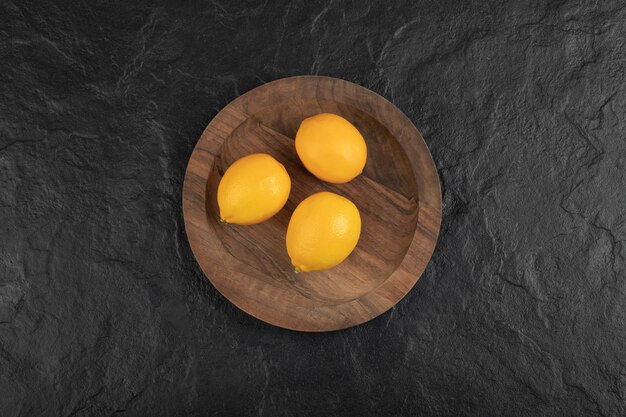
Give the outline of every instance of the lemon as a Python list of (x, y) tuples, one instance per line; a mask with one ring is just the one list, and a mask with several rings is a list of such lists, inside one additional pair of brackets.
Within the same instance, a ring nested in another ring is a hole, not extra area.
[(292, 215), (287, 229), (286, 240), (287, 251), (296, 272), (306, 272), (326, 269), (335, 266), (347, 258), (356, 246), (360, 236), (361, 226), (361, 219), (358, 209), (349, 199), (330, 192), (319, 192), (304, 199), (296, 208)]
[(243, 225), (257, 224), (270, 218), (283, 208), (288, 198), (291, 187), (290, 177), (282, 164), (268, 154), (256, 153), (241, 158), (233, 163), (225, 172), (218, 186), (217, 199), (221, 219), (228, 223)]
[(322, 113), (303, 120), (296, 134), (295, 145), (298, 156), (306, 168), (319, 179), (333, 183), (344, 183), (353, 179), (361, 173), (365, 165), (367, 157), (367, 147), (362, 135), (350, 122), (338, 115), (327, 113)]

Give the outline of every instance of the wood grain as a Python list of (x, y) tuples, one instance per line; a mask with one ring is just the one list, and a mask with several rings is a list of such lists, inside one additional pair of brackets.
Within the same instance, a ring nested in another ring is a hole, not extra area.
[[(389, 102), (371, 91), (346, 81), (326, 77), (304, 76), (284, 79), (266, 84), (243, 95), (226, 106), (210, 123), (199, 140), (189, 161), (183, 189), (183, 210), (187, 234), (193, 252), (205, 275), (222, 294), (241, 309), (258, 318), (274, 325), (301, 331), (327, 331), (350, 327), (372, 319), (395, 305), (413, 286), (423, 271), (434, 250), (441, 220), (441, 200), (439, 180), (432, 158), (422, 137), (405, 115)], [(362, 234), (356, 249), (342, 264), (325, 271), (295, 274), (286, 253), (285, 236), (288, 221), (297, 204), (309, 195), (326, 189), (350, 198), (358, 207), (362, 218)], [(256, 152), (269, 153), (286, 166), (292, 180), (292, 190), (285, 208), (270, 220), (255, 226), (235, 226), (219, 222), (216, 198), (217, 186), (225, 169), (238, 158)], [(321, 112), (331, 112), (345, 117), (361, 131), (368, 145), (368, 160), (363, 174), (347, 184), (336, 185), (319, 181), (304, 169), (295, 152), (293, 138), (302, 119)]]

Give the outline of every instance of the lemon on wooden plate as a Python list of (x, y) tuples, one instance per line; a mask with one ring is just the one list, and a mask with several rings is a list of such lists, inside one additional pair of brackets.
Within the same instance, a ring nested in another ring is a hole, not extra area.
[(307, 170), (321, 180), (333, 183), (344, 183), (353, 179), (363, 171), (367, 157), (367, 148), (364, 138), (354, 125), (342, 117), (331, 113), (321, 113), (303, 120), (297, 132), (295, 140), (296, 152)]
[(270, 218), (282, 209), (288, 199), (291, 187), (291, 180), (284, 166), (270, 155), (262, 153), (256, 153), (241, 158), (234, 162), (225, 172), (218, 186), (217, 199), (221, 218), (224, 222), (242, 225), (250, 225), (262, 222)]
[(319, 192), (306, 198), (297, 206), (292, 215), (287, 230), (286, 241), (287, 251), (296, 272), (306, 272), (326, 269), (335, 266), (347, 258), (357, 245), (361, 230), (361, 219), (357, 207), (348, 199), (337, 194), (329, 192)]

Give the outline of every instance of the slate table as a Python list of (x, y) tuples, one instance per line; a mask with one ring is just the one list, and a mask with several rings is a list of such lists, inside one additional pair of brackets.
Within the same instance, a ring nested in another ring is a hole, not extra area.
[[(626, 3), (619, 1), (512, 1), (352, 2), (332, 1), (162, 2), (31, 1), (6, 0), (0, 3), (0, 416), (626, 416), (626, 86)], [(327, 334), (303, 334), (272, 327), (237, 310), (210, 285), (197, 266), (186, 240), (181, 210), (181, 190), (187, 160), (204, 127), (223, 106), (245, 91), (272, 80), (298, 74), (322, 74), (350, 80), (382, 94), (402, 109), (423, 133), (439, 169), (444, 198), (442, 230), (434, 257), (417, 286), (393, 310), (362, 326)]]

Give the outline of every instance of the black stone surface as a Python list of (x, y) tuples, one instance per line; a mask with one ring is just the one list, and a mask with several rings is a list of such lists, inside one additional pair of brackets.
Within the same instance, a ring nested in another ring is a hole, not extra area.
[[(0, 416), (13, 416), (626, 416), (626, 286), (624, 269), (626, 230), (626, 5), (623, 1), (491, 2), (316, 2), (302, 1), (157, 3), (145, 1), (113, 2), (12, 1), (0, 2)], [(323, 74), (354, 81), (391, 99), (421, 130), (437, 163), (443, 187), (444, 219), (436, 253), (418, 285), (392, 311), (360, 327), (328, 334), (298, 334), (266, 325), (237, 310), (212, 287), (199, 270), (185, 238), (181, 209), (181, 188), (187, 160), (204, 127), (223, 106), (242, 93), (265, 82), (297, 74)]]

